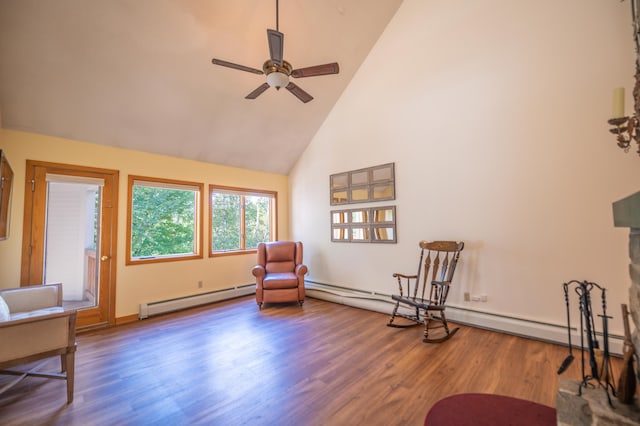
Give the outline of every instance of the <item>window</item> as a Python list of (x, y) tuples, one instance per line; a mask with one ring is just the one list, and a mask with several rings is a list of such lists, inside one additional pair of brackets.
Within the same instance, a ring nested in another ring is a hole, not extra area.
[(210, 249), (210, 256), (229, 254), (234, 254), (240, 252), (255, 251), (259, 242), (275, 241), (276, 237), (276, 192), (226, 187), (210, 185), (210, 228), (211, 232)]
[(201, 232), (203, 184), (137, 176), (129, 176), (127, 244), (127, 254), (126, 265), (134, 264), (202, 258), (202, 243)]

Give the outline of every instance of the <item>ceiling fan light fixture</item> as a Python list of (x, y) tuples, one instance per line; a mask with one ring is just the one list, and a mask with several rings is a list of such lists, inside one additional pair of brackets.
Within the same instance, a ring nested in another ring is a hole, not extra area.
[(269, 73), (266, 77), (267, 83), (272, 87), (278, 90), (282, 87), (286, 87), (289, 82), (289, 77), (287, 74), (280, 72), (276, 71)]

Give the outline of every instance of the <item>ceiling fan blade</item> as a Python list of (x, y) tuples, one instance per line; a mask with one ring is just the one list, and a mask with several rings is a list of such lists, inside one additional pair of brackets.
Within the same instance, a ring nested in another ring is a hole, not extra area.
[(301, 101), (304, 103), (310, 102), (313, 98), (313, 97), (298, 86), (291, 82), (286, 86), (287, 91), (288, 90)]
[(257, 74), (264, 74), (262, 70), (241, 65), (218, 59), (214, 58), (213, 57), (212, 62), (213, 64), (222, 66), (235, 69), (252, 73)]
[(283, 52), (284, 34), (278, 31), (270, 29), (267, 29), (268, 37), (268, 41), (271, 61), (281, 67), (283, 63)]
[(299, 78), (317, 76), (339, 73), (339, 66), (337, 62), (307, 67), (293, 70), (291, 73), (291, 77)]
[(244, 98), (246, 99), (256, 99), (256, 98), (270, 87), (268, 83), (263, 83), (263, 84), (250, 93)]

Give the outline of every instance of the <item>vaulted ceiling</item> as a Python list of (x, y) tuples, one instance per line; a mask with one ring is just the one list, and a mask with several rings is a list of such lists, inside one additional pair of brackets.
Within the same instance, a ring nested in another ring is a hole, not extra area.
[[(93, 143), (282, 174), (288, 173), (308, 144), (400, 5), (401, 0), (279, 0), (279, 30), (284, 33), (284, 58), (296, 68), (335, 62), (340, 64), (340, 74), (296, 79), (295, 83), (314, 97), (314, 101), (304, 104), (286, 90), (269, 89), (253, 101), (243, 98), (266, 80), (264, 76), (212, 65), (213, 57), (260, 69), (269, 55), (266, 28), (276, 28), (276, 0), (271, 0), (0, 0), (0, 107), (3, 128), (39, 133)], [(375, 101), (375, 87), (371, 87), (371, 98)]]

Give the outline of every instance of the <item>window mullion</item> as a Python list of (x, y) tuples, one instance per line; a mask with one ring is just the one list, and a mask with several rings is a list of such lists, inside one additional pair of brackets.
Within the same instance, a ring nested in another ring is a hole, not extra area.
[(246, 205), (245, 196), (241, 194), (240, 199), (240, 223), (241, 249), (244, 250), (246, 249), (246, 237), (245, 239), (246, 225), (245, 221)]

